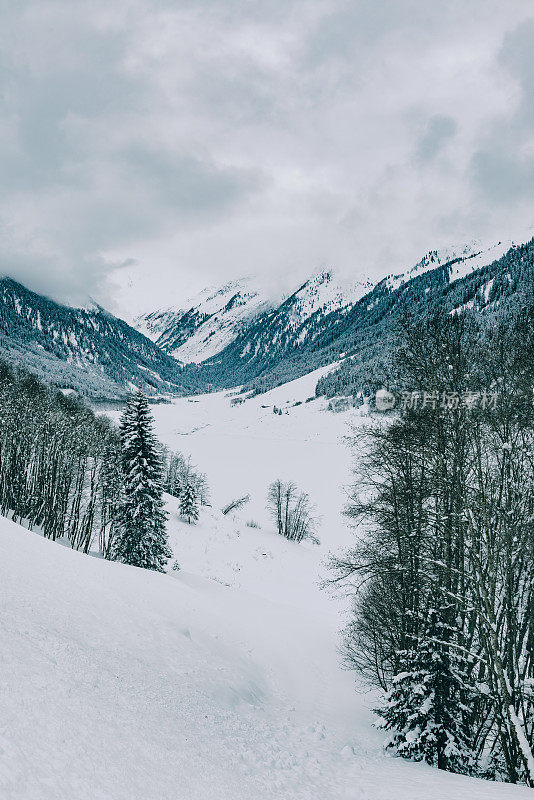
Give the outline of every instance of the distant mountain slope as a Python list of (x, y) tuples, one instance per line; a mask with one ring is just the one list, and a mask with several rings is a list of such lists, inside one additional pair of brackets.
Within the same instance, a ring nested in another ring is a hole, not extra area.
[(253, 318), (271, 307), (271, 303), (248, 278), (237, 281), (233, 281), (217, 289), (206, 289), (195, 297), (185, 302), (183, 309), (169, 309), (157, 311), (143, 315), (136, 322), (138, 329), (154, 341), (166, 352), (187, 363), (198, 363), (207, 359), (224, 349)]
[(527, 243), (511, 247), (500, 258), (480, 267), (480, 256), (473, 256), (473, 262), (477, 268), (465, 274), (465, 263), (456, 259), (418, 276), (392, 290), (386, 280), (377, 285), (369, 297), (350, 312), (340, 336), (335, 343), (335, 350), (343, 353), (345, 357), (339, 369), (321, 378), (317, 386), (317, 393), (329, 396), (354, 393), (363, 390), (374, 391), (389, 378), (389, 362), (395, 340), (395, 324), (402, 317), (417, 319), (428, 317), (438, 310), (444, 310), (450, 314), (470, 310), (482, 316), (490, 327), (497, 316), (504, 318), (513, 314), (518, 307), (533, 302), (534, 298), (534, 239)]
[(169, 309), (145, 314), (136, 321), (138, 329), (154, 340), (163, 349), (185, 363), (199, 363), (213, 358), (254, 325), (256, 320), (273, 318), (273, 324), (265, 329), (265, 347), (276, 346), (278, 336), (286, 326), (292, 330), (300, 329), (307, 319), (317, 313), (324, 315), (348, 305), (362, 295), (372, 284), (359, 283), (343, 286), (337, 282), (332, 271), (324, 271), (313, 276), (292, 294), (276, 305), (250, 278), (231, 282), (218, 289), (207, 289), (184, 304), (184, 309)]
[(507, 313), (534, 288), (534, 240), (514, 247), (505, 241), (484, 249), (475, 244), (452, 251), (431, 251), (408, 271), (389, 274), (377, 283), (338, 283), (332, 271), (319, 272), (276, 305), (250, 280), (230, 283), (215, 291), (206, 289), (185, 311), (169, 310), (145, 315), (138, 323), (140, 332), (101, 308), (79, 309), (62, 306), (25, 288), (9, 278), (0, 279), (0, 354), (29, 368), (47, 382), (97, 398), (120, 398), (133, 386), (140, 386), (153, 395), (162, 393), (191, 394), (239, 385), (259, 393), (338, 361), (342, 365), (319, 381), (317, 392), (328, 395), (350, 394), (385, 383), (396, 321), (403, 315), (423, 317), (442, 307), (451, 313), (470, 308), (486, 315)]
[[(373, 349), (385, 334), (385, 329), (377, 336), (367, 336), (358, 344), (360, 333), (373, 327), (384, 309), (406, 304), (401, 288), (409, 285), (410, 302), (414, 302), (422, 277), (428, 274), (439, 274), (447, 284), (468, 279), (470, 275), (501, 258), (512, 247), (510, 241), (484, 246), (475, 241), (461, 247), (430, 251), (413, 267), (398, 273), (391, 273), (375, 284), (368, 282), (339, 282), (332, 270), (326, 270), (313, 276), (278, 304), (271, 302), (249, 279), (229, 283), (217, 290), (207, 290), (184, 304), (184, 310), (172, 309), (146, 314), (137, 321), (138, 328), (149, 336), (161, 347), (187, 364), (199, 364), (199, 371), (189, 378), (216, 387), (244, 384), (262, 391), (343, 357), (350, 350), (363, 348), (376, 361)], [(430, 307), (434, 301), (439, 280), (435, 277), (424, 284), (425, 302)], [(190, 367), (186, 367), (184, 377), (190, 374)]]
[(2, 278), (0, 282), (0, 352), (10, 360), (22, 364), (47, 382), (97, 398), (112, 398), (124, 396), (125, 392), (134, 385), (142, 387), (150, 394), (165, 392), (177, 393), (185, 389), (180, 365), (139, 332), (99, 307), (88, 309), (66, 307), (31, 291), (10, 278)]
[[(361, 292), (359, 299), (335, 298), (332, 303), (307, 303), (306, 298), (314, 295), (316, 287), (309, 281), (277, 308), (259, 316), (220, 353), (200, 366), (203, 376), (211, 384), (221, 386), (244, 385), (257, 391), (264, 391), (329, 363), (347, 359), (340, 371), (320, 382), (319, 391), (334, 394), (362, 388), (362, 384), (382, 380), (390, 352), (393, 324), (403, 314), (423, 316), (440, 307), (450, 312), (470, 307), (483, 311), (504, 311), (516, 300), (534, 287), (533, 265), (534, 240), (525, 245), (509, 247), (509, 243), (502, 243), (480, 251), (471, 247), (459, 254), (431, 252), (408, 272), (387, 276), (366, 293)], [(336, 384), (340, 375), (346, 376)]]

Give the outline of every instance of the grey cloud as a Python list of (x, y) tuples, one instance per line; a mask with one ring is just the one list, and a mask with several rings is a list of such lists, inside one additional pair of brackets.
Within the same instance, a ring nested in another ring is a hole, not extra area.
[(123, 162), (131, 175), (137, 177), (143, 187), (147, 187), (151, 195), (170, 209), (184, 215), (189, 223), (192, 217), (219, 212), (231, 207), (245, 195), (258, 189), (261, 183), (259, 173), (252, 170), (246, 171), (220, 167), (191, 156), (180, 155), (176, 156), (149, 148), (136, 146), (129, 149), (125, 155)]
[(452, 117), (437, 115), (429, 119), (425, 132), (419, 141), (416, 152), (416, 160), (423, 164), (433, 160), (442, 150), (448, 141), (453, 137), (457, 130), (457, 123)]
[[(7, 158), (0, 152), (3, 184), (14, 188), (35, 189), (41, 186), (65, 182), (69, 179), (64, 173), (65, 165), (84, 157), (77, 142), (70, 141), (64, 126), (70, 116), (110, 118), (127, 109), (135, 98), (140, 99), (144, 88), (139, 81), (134, 82), (125, 72), (121, 64), (125, 54), (126, 41), (123, 33), (91, 30), (90, 25), (81, 25), (75, 9), (62, 5), (50, 7), (43, 3), (43, 15), (14, 15), (1, 36), (4, 64), (0, 63), (0, 110), (3, 117), (12, 119), (16, 127), (17, 151)], [(9, 37), (25, 42), (28, 48), (20, 53), (11, 51)]]
[(485, 148), (476, 153), (473, 159), (472, 168), (474, 179), (478, 190), (494, 205), (506, 208), (515, 205), (524, 200), (534, 200), (534, 155), (522, 155), (507, 147), (507, 138), (504, 132), (502, 138), (498, 137), (497, 128), (492, 138)]
[(532, 150), (532, 138), (534, 134), (534, 61), (532, 55), (534, 51), (534, 19), (529, 19), (505, 36), (499, 58), (500, 62), (517, 82), (520, 93), (519, 103), (515, 110), (496, 119), (486, 132), (484, 139), (472, 158), (472, 173), (477, 190), (492, 204), (499, 207), (514, 207), (523, 201), (534, 199), (534, 154)]
[(522, 101), (517, 115), (514, 119), (514, 125), (520, 124), (525, 126), (532, 132), (534, 124), (534, 61), (533, 57), (534, 47), (534, 19), (528, 19), (513, 31), (505, 36), (500, 56), (500, 61), (519, 81), (522, 92)]
[[(0, 27), (0, 269), (58, 296), (106, 295), (115, 279), (131, 271), (147, 305), (165, 303), (173, 280), (180, 287), (196, 273), (199, 285), (259, 270), (276, 276), (297, 269), (303, 274), (324, 261), (350, 273), (357, 267), (372, 274), (382, 269), (386, 252), (407, 260), (434, 246), (446, 218), (450, 237), (465, 229), (473, 237), (495, 207), (505, 222), (529, 199), (533, 173), (527, 147), (534, 106), (531, 53), (533, 22), (526, 23), (531, 0), (518, 0), (506, 8), (496, 0), (434, 4), (424, 0), (272, 0), (91, 0), (24, 0), (2, 4)], [(492, 82), (496, 73), (513, 78), (523, 95), (518, 110)], [(438, 158), (449, 143), (456, 160)]]
[(451, 20), (458, 20), (465, 4), (459, 0), (450, 0), (446, 3), (430, 3), (426, 0), (356, 0), (337, 0), (329, 5), (329, 12), (318, 24), (314, 34), (310, 39), (307, 51), (308, 57), (313, 63), (329, 59), (359, 61), (367, 58), (367, 52), (377, 46), (380, 41), (398, 32), (418, 31), (422, 43), (425, 38), (441, 28), (449, 25)]
[(95, 13), (78, 4), (27, 2), (2, 14), (0, 69), (0, 269), (40, 289), (48, 287), (51, 294), (74, 297), (105, 292), (107, 278), (117, 270), (117, 264), (101, 254), (139, 239), (164, 236), (166, 231), (213, 220), (230, 211), (241, 198), (256, 190), (260, 182), (258, 170), (224, 166), (187, 152), (194, 142), (174, 146), (170, 141), (154, 141), (151, 146), (138, 145), (139, 136), (161, 98), (147, 71), (131, 69), (126, 63), (132, 52), (135, 29), (130, 23), (105, 25), (98, 15), (104, 6), (95, 5)]
[(94, 294), (106, 302), (108, 308), (113, 310), (114, 302), (111, 292), (110, 279), (115, 271), (130, 265), (115, 264), (111, 270), (109, 262), (97, 257), (75, 262), (63, 261), (63, 253), (48, 254), (41, 252), (24, 252), (22, 248), (10, 249), (3, 241), (0, 245), (0, 275), (13, 277), (32, 290), (62, 302), (82, 305)]
[(336, 2), (330, 8), (330, 12), (317, 26), (314, 34), (310, 39), (307, 50), (308, 59), (313, 63), (333, 58), (346, 61), (347, 57), (359, 56), (361, 49), (366, 49), (401, 24), (410, 20), (410, 8), (414, 3), (403, 0), (397, 1), (393, 0), (377, 3), (373, 0), (360, 0), (360, 2)]
[(240, 65), (230, 74), (218, 73), (208, 68), (208, 65), (200, 65), (189, 87), (190, 94), (198, 105), (211, 115), (220, 115), (226, 122), (234, 125), (259, 124), (278, 114), (277, 107), (281, 99), (277, 94), (268, 75), (248, 65)]

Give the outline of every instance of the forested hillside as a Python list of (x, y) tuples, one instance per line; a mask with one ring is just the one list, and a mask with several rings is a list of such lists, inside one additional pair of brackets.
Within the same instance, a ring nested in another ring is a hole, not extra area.
[[(488, 325), (495, 315), (506, 317), (534, 287), (534, 239), (526, 244), (512, 247), (501, 258), (469, 272), (470, 260), (476, 256), (458, 256), (442, 263), (431, 254), (421, 262), (418, 269), (401, 276), (387, 276), (356, 302), (314, 306), (307, 315), (299, 313), (300, 289), (277, 308), (260, 316), (217, 356), (201, 364), (201, 374), (206, 382), (214, 386), (229, 387), (243, 384), (246, 389), (262, 392), (307, 373), (319, 367), (342, 360), (341, 368), (319, 380), (316, 393), (330, 396), (375, 390), (389, 379), (395, 326), (405, 316), (414, 321), (430, 317), (438, 308), (454, 314), (468, 307), (488, 318)], [(191, 366), (186, 366), (184, 375), (190, 374)]]
[(57, 389), (49, 388), (23, 369), (15, 369), (0, 359), (0, 514), (40, 529), (45, 537), (55, 540), (65, 537), (73, 548), (87, 552), (95, 539), (99, 542), (102, 553), (106, 554), (115, 530), (121, 494), (120, 445), (117, 431), (106, 418), (97, 417), (80, 398), (66, 397)]
[[(170, 312), (144, 318), (157, 343), (99, 307), (80, 309), (65, 307), (32, 292), (7, 277), (0, 281), (0, 354), (12, 362), (21, 364), (49, 383), (98, 399), (123, 397), (135, 385), (150, 395), (197, 393), (238, 386), (258, 394), (327, 365), (341, 362), (339, 368), (320, 379), (316, 394), (330, 396), (372, 392), (391, 381), (391, 358), (394, 347), (393, 337), (398, 321), (405, 317), (414, 321), (431, 317), (438, 308), (453, 314), (469, 308), (491, 323), (495, 318), (508, 317), (534, 287), (534, 240), (512, 248), (490, 263), (484, 262), (500, 248), (445, 258), (433, 250), (412, 269), (400, 275), (389, 275), (372, 287), (356, 283), (341, 290), (330, 272), (321, 273), (306, 282), (277, 307), (267, 306), (258, 295), (239, 290), (232, 283), (218, 293), (209, 293), (201, 305), (181, 315)], [(181, 364), (164, 350), (186, 354), (191, 363)], [(200, 353), (216, 353), (199, 364)]]
[(81, 394), (100, 399), (124, 397), (132, 385), (142, 388), (149, 394), (168, 393), (180, 393), (186, 389), (179, 364), (139, 332), (99, 307), (86, 309), (66, 307), (35, 293), (8, 277), (0, 280), (0, 354), (11, 362), (25, 366), (42, 379), (64, 389), (73, 389)]
[(436, 311), (443, 310), (452, 314), (471, 309), (482, 318), (482, 336), (485, 327), (490, 327), (499, 319), (511, 318), (534, 292), (534, 239), (526, 244), (511, 248), (502, 258), (459, 279), (454, 280), (455, 260), (415, 278), (397, 289), (391, 291), (387, 280), (383, 281), (360, 303), (350, 313), (340, 337), (330, 348), (347, 352), (347, 356), (338, 370), (327, 375), (318, 382), (317, 394), (329, 396), (353, 394), (359, 391), (373, 392), (393, 378), (391, 363), (396, 341), (395, 335), (397, 325), (402, 318), (412, 323), (432, 318)]

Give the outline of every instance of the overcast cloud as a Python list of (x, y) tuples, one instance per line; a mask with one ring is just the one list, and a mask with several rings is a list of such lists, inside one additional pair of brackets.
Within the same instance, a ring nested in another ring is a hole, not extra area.
[(274, 288), (330, 264), (348, 277), (377, 276), (415, 262), (429, 249), (480, 237), (491, 240), (529, 230), (534, 220), (534, 26), (532, 0), (445, 0), (439, 4), (425, 0), (163, 0), (19, 0), (2, 4), (0, 21), (0, 270), (60, 299), (77, 302), (92, 296), (124, 314), (176, 303), (203, 286), (247, 274), (260, 275)]

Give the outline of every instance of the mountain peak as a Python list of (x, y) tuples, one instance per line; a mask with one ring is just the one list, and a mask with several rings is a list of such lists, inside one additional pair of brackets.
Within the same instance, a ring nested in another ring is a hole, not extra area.
[(208, 287), (177, 307), (173, 307), (143, 315), (135, 322), (138, 328), (167, 352), (183, 362), (190, 363), (197, 363), (212, 357), (219, 352), (236, 337), (240, 330), (256, 316), (270, 308), (270, 301), (260, 290), (255, 281), (249, 277), (230, 281), (219, 287)]

